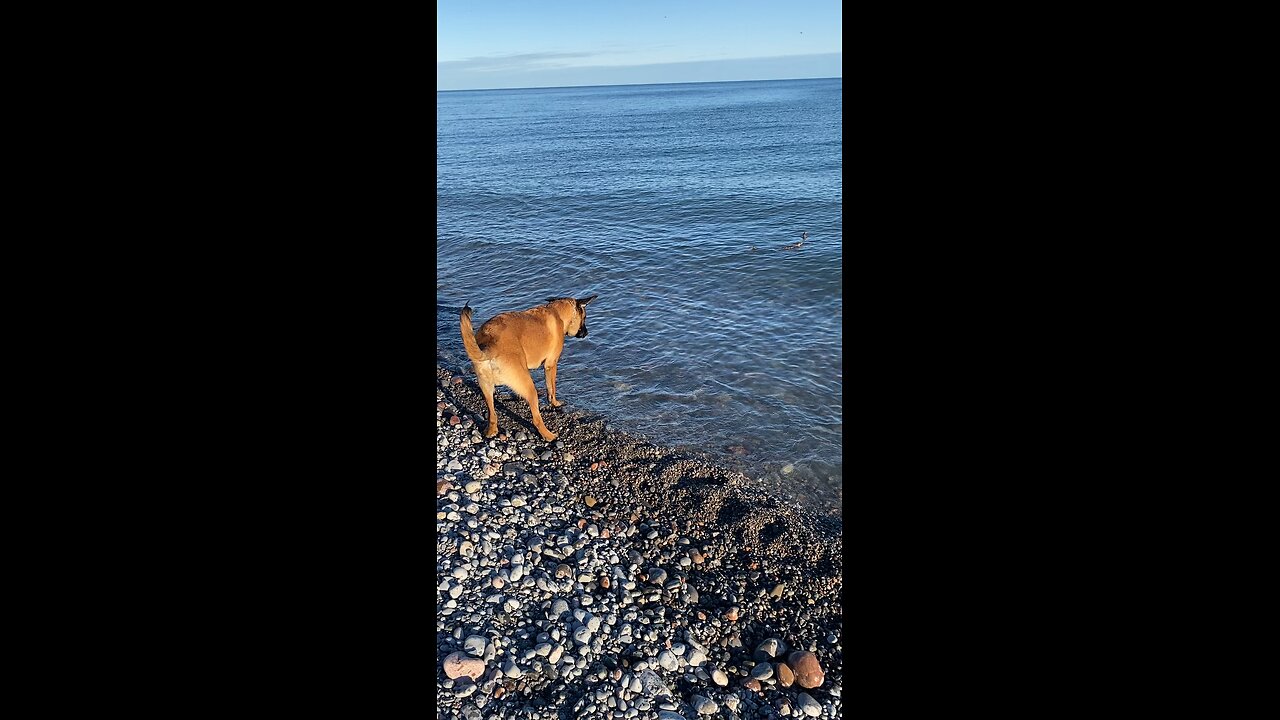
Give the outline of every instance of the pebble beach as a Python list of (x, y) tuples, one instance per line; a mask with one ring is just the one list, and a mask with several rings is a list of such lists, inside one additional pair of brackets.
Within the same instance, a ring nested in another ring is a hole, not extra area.
[(558, 439), (545, 443), (531, 426), (527, 404), (498, 388), (499, 436), (482, 437), (486, 406), (470, 372), (437, 365), (437, 463), (436, 677), (438, 718), (576, 718), (674, 720), (843, 716), (842, 519), (787, 503), (744, 474), (720, 466), (694, 450), (659, 446), (610, 426), (607, 418), (574, 408), (571, 397), (563, 408), (551, 408), (543, 396), (541, 412)]

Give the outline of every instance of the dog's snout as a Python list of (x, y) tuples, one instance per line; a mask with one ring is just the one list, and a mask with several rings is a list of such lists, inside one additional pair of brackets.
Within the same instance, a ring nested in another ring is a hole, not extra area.
[(583, 325), (580, 329), (575, 335), (576, 338), (583, 338), (587, 336), (588, 332), (587, 326)]

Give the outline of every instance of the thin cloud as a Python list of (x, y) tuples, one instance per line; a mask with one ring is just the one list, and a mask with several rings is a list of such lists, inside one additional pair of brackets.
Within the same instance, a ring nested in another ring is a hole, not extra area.
[[(704, 60), (626, 65), (550, 65), (524, 65), (506, 74), (491, 65), (477, 71), (459, 66), (460, 62), (438, 63), (437, 90), (446, 90), (641, 84), (683, 82), (705, 82), (842, 77), (842, 52), (766, 57)], [(605, 53), (539, 53), (534, 55), (540, 57), (547, 55), (572, 55), (578, 57)]]
[(438, 70), (461, 72), (530, 71), (544, 70), (570, 66), (572, 64), (562, 61), (595, 56), (601, 54), (594, 52), (537, 52), (495, 56), (483, 56), (454, 61), (441, 61), (437, 63)]

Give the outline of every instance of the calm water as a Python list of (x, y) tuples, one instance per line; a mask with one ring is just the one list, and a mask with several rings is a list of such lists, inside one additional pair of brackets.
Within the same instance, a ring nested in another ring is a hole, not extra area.
[[(711, 453), (804, 505), (838, 513), (842, 468), (841, 244), (842, 80), (830, 79), (437, 93), (437, 321), (441, 362), (471, 371), (459, 336), (457, 310), (469, 299), (476, 327), (496, 313), (535, 306), (548, 297), (600, 295), (588, 308), (588, 338), (567, 338), (556, 388), (565, 403), (608, 416), (613, 425), (667, 445), (691, 446)], [(804, 230), (810, 235), (800, 250), (783, 250)], [(533, 371), (538, 387), (545, 388), (542, 370)]]

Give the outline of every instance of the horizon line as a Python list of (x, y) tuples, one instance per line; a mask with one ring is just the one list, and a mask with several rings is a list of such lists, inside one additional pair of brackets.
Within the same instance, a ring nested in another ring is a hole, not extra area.
[(485, 88), (451, 89), (447, 90), (437, 89), (436, 93), (447, 92), (473, 92), (548, 89), (563, 89), (587, 87), (620, 87), (658, 85), (701, 84), (716, 84), (746, 82), (783, 82), (801, 80), (819, 80), (842, 79), (842, 75), (837, 76), (780, 78), (737, 80), (695, 81), (659, 82), (639, 83), (622, 83), (548, 86), (525, 87)]

